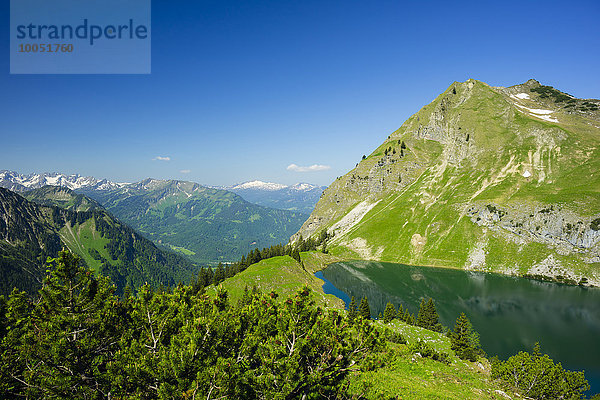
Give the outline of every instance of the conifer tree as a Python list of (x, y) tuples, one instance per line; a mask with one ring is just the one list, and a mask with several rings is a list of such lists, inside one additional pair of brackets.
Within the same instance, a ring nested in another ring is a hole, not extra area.
[(297, 247), (292, 251), (291, 256), (291, 257), (295, 259), (298, 263), (301, 263), (301, 259), (300, 252)]
[(464, 359), (462, 360), (476, 361), (478, 352), (480, 351), (479, 336), (473, 329), (472, 325), (464, 313), (461, 313), (459, 317), (457, 318), (454, 329), (450, 334), (451, 348), (459, 358)]
[(388, 323), (392, 321), (392, 320), (396, 318), (396, 314), (397, 312), (395, 306), (390, 302), (388, 302), (384, 311), (383, 316), (383, 321), (384, 323)]
[(364, 319), (368, 319), (367, 320), (371, 318), (371, 313), (367, 297), (365, 297), (367, 296), (363, 297), (359, 306), (358, 312), (360, 316)]
[(125, 311), (124, 306), (114, 294), (115, 288), (108, 278), (96, 278), (92, 270), (79, 266), (79, 258), (67, 251), (61, 251), (57, 259), (50, 259), (49, 275), (45, 279), (35, 302), (27, 299), (25, 294), (14, 290), (8, 303), (9, 322), (12, 327), (2, 341), (0, 368), (0, 397), (5, 398), (6, 378), (10, 376), (13, 386), (8, 392), (27, 394), (27, 398), (103, 398), (102, 393), (108, 392), (107, 382), (110, 378), (106, 372), (110, 357), (117, 349), (117, 343), (123, 332), (123, 321), (121, 316)]
[(352, 296), (351, 299), (348, 309), (348, 318), (350, 321), (354, 321), (358, 315), (357, 306), (356, 301), (354, 296)]
[(439, 317), (436, 310), (435, 305), (431, 297), (426, 303), (424, 298), (422, 299), (416, 321), (416, 325), (437, 332), (442, 332), (442, 326), (439, 322)]
[(221, 262), (219, 264), (215, 271), (213, 279), (213, 284), (217, 285), (223, 281), (226, 277), (226, 276), (225, 270)]
[(532, 354), (522, 351), (505, 361), (496, 360), (492, 362), (491, 378), (495, 379), (499, 378), (522, 390), (527, 398), (544, 399), (580, 399), (585, 391), (589, 390), (590, 386), (585, 378), (583, 371), (573, 371), (565, 370), (560, 363), (556, 363), (546, 354), (542, 354), (538, 343), (536, 343)]

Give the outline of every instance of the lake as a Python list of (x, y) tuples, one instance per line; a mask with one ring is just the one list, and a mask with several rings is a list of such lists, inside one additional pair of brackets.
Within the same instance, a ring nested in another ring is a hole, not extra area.
[(325, 280), (324, 291), (340, 298), (348, 304), (352, 295), (358, 304), (363, 297), (367, 296), (373, 317), (383, 312), (388, 301), (397, 306), (401, 304), (416, 316), (422, 298), (433, 297), (442, 324), (452, 328), (461, 311), (466, 314), (481, 337), (481, 345), (489, 356), (497, 355), (504, 360), (522, 350), (531, 351), (536, 341), (540, 343), (542, 351), (568, 369), (583, 370), (592, 388), (592, 393), (600, 392), (600, 289), (565, 285), (502, 275), (441, 268), (410, 266), (399, 264), (363, 261), (333, 263), (315, 275)]

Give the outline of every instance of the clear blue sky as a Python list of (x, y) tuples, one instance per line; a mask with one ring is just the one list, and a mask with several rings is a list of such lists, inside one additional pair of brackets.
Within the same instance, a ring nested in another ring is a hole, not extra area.
[[(54, 171), (104, 177), (117, 181), (135, 181), (148, 177), (189, 180), (212, 185), (226, 185), (253, 179), (286, 183), (311, 182), (326, 185), (353, 167), (363, 154), (368, 154), (409, 117), (454, 82), (474, 78), (498, 86), (510, 86), (533, 78), (576, 96), (586, 98), (600, 98), (600, 1), (436, 1), (222, 1), (152, 1), (152, 75), (9, 75), (9, 1), (2, 1), (0, 99), (0, 168), (24, 173)], [(331, 166), (328, 170), (308, 172), (289, 171), (285, 168), (293, 163), (303, 167), (315, 164)], [(170, 157), (170, 161), (152, 160), (158, 157)]]

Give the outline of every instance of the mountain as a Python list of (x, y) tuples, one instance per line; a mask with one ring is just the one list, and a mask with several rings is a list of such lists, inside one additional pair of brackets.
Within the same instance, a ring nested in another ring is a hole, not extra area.
[(37, 189), (46, 186), (60, 186), (68, 188), (72, 190), (81, 189), (106, 190), (117, 189), (125, 184), (111, 182), (105, 179), (98, 179), (91, 177), (86, 177), (76, 174), (68, 175), (57, 173), (48, 173), (36, 174), (34, 173), (26, 175), (17, 173), (13, 171), (2, 170), (0, 173), (0, 186), (14, 191), (21, 192), (33, 189)]
[(101, 204), (115, 216), (136, 229), (158, 244), (179, 252), (195, 262), (205, 263), (222, 261), (229, 262), (236, 261), (256, 247), (268, 247), (274, 244), (287, 243), (291, 235), (298, 230), (308, 215), (292, 211), (267, 208), (246, 201), (238, 195), (228, 191), (204, 187), (195, 183), (182, 181), (147, 179), (140, 182), (126, 185), (116, 190), (101, 191), (89, 188), (80, 189), (79, 192), (87, 195)]
[(30, 190), (22, 194), (26, 199), (42, 205), (50, 206), (54, 206), (65, 209), (75, 211), (87, 211), (103, 209), (103, 207), (96, 201), (82, 194), (78, 194), (63, 186), (46, 186), (36, 189)]
[(298, 183), (290, 186), (256, 180), (223, 188), (239, 195), (249, 202), (272, 208), (302, 212), (308, 215), (312, 212), (321, 195), (326, 187), (319, 186), (307, 183)]
[(314, 211), (293, 239), (313, 235), (325, 228), (336, 235), (328, 247), (331, 253), (347, 258), (359, 258), (419, 265), (443, 266), (546, 278), (573, 283), (600, 285), (600, 100), (579, 99), (533, 80), (507, 88), (490, 86), (482, 82), (470, 79), (465, 82), (455, 82), (432, 102), (413, 115), (355, 168), (333, 182), (325, 191)]
[[(190, 262), (178, 255), (158, 249), (154, 244), (120, 222), (100, 207), (92, 208), (88, 211), (81, 211), (37, 204), (7, 189), (0, 188), (0, 293), (7, 294), (15, 287), (32, 293), (39, 289), (48, 257), (56, 257), (57, 253), (64, 247), (78, 254), (86, 265), (99, 273), (110, 277), (116, 285), (119, 293), (128, 285), (135, 289), (146, 282), (156, 286), (162, 285), (171, 286), (179, 282), (187, 282), (194, 276), (196, 269)], [(72, 206), (80, 196), (61, 188), (61, 201)], [(54, 191), (43, 189), (52, 199), (56, 199)], [(35, 198), (44, 201), (39, 190)], [(73, 195), (70, 201), (65, 200), (69, 192)]]

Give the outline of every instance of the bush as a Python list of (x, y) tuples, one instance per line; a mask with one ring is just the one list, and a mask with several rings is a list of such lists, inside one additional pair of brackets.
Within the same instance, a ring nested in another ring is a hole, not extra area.
[(419, 353), (423, 357), (432, 359), (446, 364), (450, 364), (450, 359), (447, 353), (439, 352), (435, 350), (432, 346), (425, 342), (419, 339), (417, 342), (410, 344), (409, 348), (412, 353)]
[(407, 342), (405, 338), (398, 332), (392, 331), (386, 338), (386, 340), (392, 343), (399, 344), (406, 344)]
[(532, 354), (525, 352), (520, 352), (506, 361), (492, 360), (492, 378), (502, 380), (522, 390), (526, 396), (536, 399), (579, 399), (590, 387), (584, 376), (584, 372), (564, 370), (560, 363), (556, 364), (548, 355), (542, 354), (538, 343), (536, 343)]

